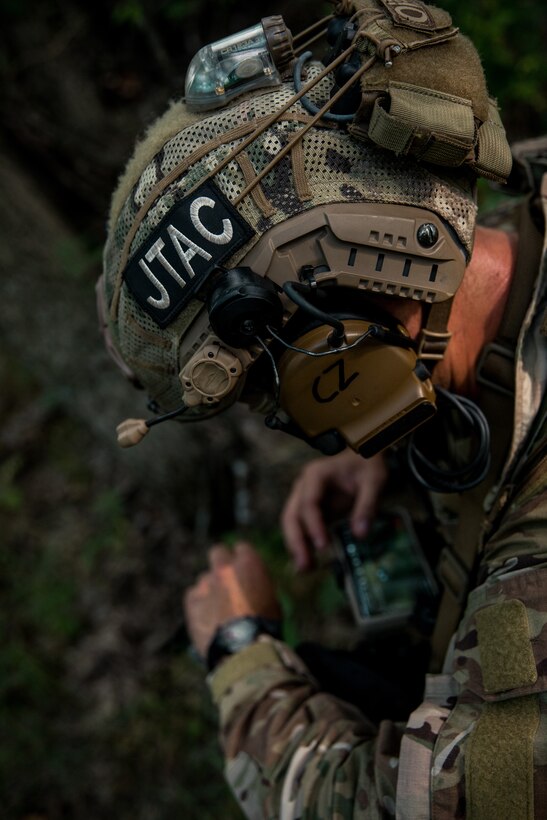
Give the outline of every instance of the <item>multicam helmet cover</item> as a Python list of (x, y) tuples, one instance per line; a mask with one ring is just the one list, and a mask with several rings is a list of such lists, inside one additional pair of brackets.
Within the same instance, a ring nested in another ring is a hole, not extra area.
[[(263, 350), (257, 345), (242, 350), (220, 341), (212, 329), (206, 307), (206, 290), (216, 270), (236, 268), (267, 251), (272, 256), (281, 253), (268, 239), (282, 226), (317, 211), (336, 243), (333, 213), (363, 215), (368, 219), (392, 213), (402, 225), (407, 208), (421, 209), (409, 232), (422, 222), (431, 231), (443, 230), (443, 240), (413, 244), (411, 259), (427, 258), (433, 272), (446, 263), (446, 271), (431, 288), (396, 282), (387, 274), (352, 279), (352, 286), (436, 305), (449, 302), (459, 284), (472, 249), (476, 211), (474, 186), (478, 175), (503, 182), (511, 168), (511, 157), (495, 104), (489, 98), (479, 58), (472, 44), (457, 30), (446, 12), (417, 0), (343, 0), (336, 5), (329, 30), (330, 52), (324, 63), (314, 59), (286, 33), (277, 86), (254, 87), (243, 81), (240, 96), (233, 93), (225, 106), (196, 111), (179, 99), (151, 126), (128, 165), (113, 196), (104, 255), (104, 274), (98, 286), (100, 309), (112, 354), (163, 413), (187, 405), (184, 419), (202, 417), (230, 405), (240, 396), (245, 377)], [(356, 234), (344, 240), (350, 248), (380, 242), (408, 256), (407, 240), (384, 228), (365, 237), (361, 221), (348, 219)], [(275, 17), (276, 35), (283, 28)]]

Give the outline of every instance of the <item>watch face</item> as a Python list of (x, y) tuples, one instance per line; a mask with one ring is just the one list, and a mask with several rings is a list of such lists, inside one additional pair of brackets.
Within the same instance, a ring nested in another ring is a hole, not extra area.
[(245, 647), (255, 639), (259, 631), (255, 620), (250, 618), (240, 618), (224, 626), (222, 633), (222, 644), (229, 652), (233, 653)]
[(254, 642), (260, 634), (268, 634), (277, 639), (282, 639), (281, 621), (277, 619), (269, 619), (256, 616), (244, 616), (233, 620), (220, 626), (217, 630), (207, 651), (206, 662), (209, 671), (213, 671), (221, 659), (227, 655), (235, 654)]

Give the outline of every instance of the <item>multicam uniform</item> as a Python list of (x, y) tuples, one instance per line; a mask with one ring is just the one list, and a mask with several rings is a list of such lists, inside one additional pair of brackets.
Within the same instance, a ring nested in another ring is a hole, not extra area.
[[(377, 728), (358, 709), (321, 691), (297, 655), (285, 645), (266, 636), (222, 664), (208, 680), (219, 711), (227, 778), (247, 816), (273, 818), (335, 818), (396, 816), (410, 820), (456, 818), (525, 820), (547, 816), (547, 527), (547, 481), (545, 461), (545, 423), (537, 429), (545, 399), (545, 361), (547, 254), (544, 246), (540, 274), (518, 343), (514, 442), (503, 491), (493, 505), (476, 581), (447, 657), (443, 674), (428, 675), (424, 700), (404, 725), (384, 720)], [(547, 175), (543, 181), (543, 205), (547, 197)]]
[[(374, 203), (423, 208), (448, 223), (466, 253), (471, 251), (476, 209), (473, 191), (476, 175), (503, 182), (510, 170), (510, 156), (496, 106), (489, 100), (478, 56), (444, 11), (415, 0), (341, 0), (339, 13), (358, 21), (357, 41), (368, 69), (362, 77), (360, 115), (348, 129), (317, 121), (308, 103), (319, 110), (331, 94), (332, 82), (315, 62), (306, 65), (306, 108), (288, 75), (276, 90), (243, 95), (236, 104), (200, 116), (178, 101), (153, 125), (131, 159), (113, 198), (99, 300), (108, 346), (125, 373), (145, 387), (154, 407), (163, 413), (177, 412), (184, 387), (185, 421), (220, 412), (239, 398), (240, 384), (227, 373), (249, 371), (254, 360), (249, 351), (231, 350), (222, 389), (208, 393), (210, 369), (194, 383), (184, 374), (202, 371), (216, 343), (203, 300), (191, 289), (223, 263), (230, 269), (244, 261), (263, 235), (285, 221), (329, 204)], [(378, 728), (354, 707), (321, 692), (299, 658), (285, 645), (265, 637), (223, 663), (209, 680), (220, 715), (228, 778), (248, 817), (327, 818), (398, 816), (418, 820), (423, 817), (526, 818), (540, 812), (547, 783), (546, 719), (543, 715), (547, 649), (542, 643), (543, 609), (541, 581), (545, 572), (547, 504), (542, 467), (524, 470), (482, 553), (481, 573), (451, 651), (446, 673), (429, 678), (424, 702), (404, 725), (385, 721)], [(160, 234), (166, 218), (180, 207), (195, 230), (200, 207), (227, 208), (228, 226), (221, 235), (201, 227), (196, 245), (169, 222), (169, 238)], [(542, 365), (534, 358), (535, 325), (527, 327), (525, 350), (520, 348), (516, 417), (534, 405), (529, 373)], [(425, 301), (437, 298), (421, 286), (372, 278), (358, 287)], [(187, 260), (211, 262), (197, 276)], [(445, 337), (446, 326), (430, 328), (432, 338)], [(235, 229), (243, 218), (254, 235)], [(529, 424), (516, 425), (519, 444)], [(174, 254), (172, 263), (163, 253), (164, 244)], [(394, 237), (387, 231), (384, 238), (390, 248)], [(540, 316), (541, 297), (532, 308)], [(187, 262), (180, 274), (172, 265)], [(258, 185), (259, 176), (277, 160)]]

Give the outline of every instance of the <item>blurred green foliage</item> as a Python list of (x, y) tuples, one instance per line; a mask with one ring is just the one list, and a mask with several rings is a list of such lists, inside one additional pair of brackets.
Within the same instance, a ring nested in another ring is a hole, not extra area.
[[(443, 0), (437, 4), (449, 11), (460, 30), (472, 39), (481, 55), (491, 94), (498, 100), (508, 132), (514, 138), (536, 135), (547, 131), (547, 64), (545, 58), (545, 43), (547, 39), (547, 10), (543, 0), (522, 0), (517, 4), (509, 4), (502, 0)], [(191, 24), (207, 6), (200, 0), (165, 0), (157, 4), (149, 0), (119, 0), (112, 7), (112, 18), (115, 23), (127, 23), (141, 27), (153, 19), (160, 22)], [(292, 27), (295, 14), (302, 15), (307, 7), (309, 20), (331, 12), (333, 6), (326, 1), (319, 7), (308, 2), (301, 4), (298, 10), (285, 0), (281, 0), (275, 10), (284, 16), (288, 25)], [(215, 11), (229, 22), (233, 18), (241, 19), (241, 6), (233, 0), (223, 0), (215, 3)], [(269, 3), (268, 9), (254, 13), (253, 19), (246, 9), (249, 25), (265, 13), (272, 13), (273, 4)], [(294, 27), (292, 32), (297, 34), (298, 28)]]
[(472, 39), (481, 56), (491, 92), (498, 100), (506, 126), (511, 132), (520, 136), (541, 134), (547, 129), (547, 63), (545, 57), (545, 43), (547, 39), (547, 9), (543, 0), (523, 0), (512, 4), (499, 0), (444, 0), (438, 4), (449, 10), (461, 31)]
[[(164, 20), (175, 22), (179, 22), (187, 20), (197, 13), (203, 6), (202, 0), (165, 0), (153, 3), (148, 0), (119, 0), (113, 4), (112, 13), (112, 21), (117, 24), (129, 23), (138, 27), (145, 25), (146, 21), (152, 17), (158, 17)], [(218, 11), (220, 6), (229, 8), (236, 5), (227, 0), (215, 3), (215, 11)]]
[(112, 11), (112, 18), (113, 22), (118, 24), (125, 23), (129, 23), (136, 26), (143, 26), (146, 20), (144, 4), (139, 0), (121, 0), (114, 4)]
[[(4, 348), (0, 354), (0, 416), (2, 423), (0, 442), (0, 629), (0, 787), (2, 820), (83, 818), (97, 820), (180, 817), (235, 820), (242, 815), (222, 779), (222, 761), (216, 735), (216, 716), (203, 682), (203, 671), (184, 651), (176, 656), (136, 645), (116, 639), (120, 615), (128, 605), (131, 609), (130, 621), (138, 616), (139, 582), (147, 590), (146, 567), (135, 568), (135, 561), (144, 544), (123, 496), (115, 486), (97, 487), (89, 465), (95, 444), (89, 435), (25, 369)], [(136, 593), (127, 579), (139, 573)], [(144, 635), (154, 634), (155, 624), (144, 624)]]

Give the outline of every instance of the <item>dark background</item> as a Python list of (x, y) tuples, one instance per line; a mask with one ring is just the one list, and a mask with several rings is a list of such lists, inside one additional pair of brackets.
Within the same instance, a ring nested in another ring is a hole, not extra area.
[[(330, 9), (313, 3), (262, 3), (259, 12), (230, 0), (207, 4), (199, 0), (125, 0), (87, 4), (69, 0), (4, 0), (0, 7), (0, 264), (2, 269), (0, 339), (0, 810), (1, 818), (101, 820), (240, 817), (222, 780), (214, 716), (198, 667), (183, 653), (169, 654), (160, 649), (179, 622), (181, 591), (203, 566), (205, 548), (214, 538), (242, 533), (253, 535), (280, 582), (291, 639), (322, 633), (335, 644), (352, 632), (328, 577), (294, 578), (286, 561), (276, 519), (293, 475), (312, 453), (237, 408), (210, 424), (184, 428), (172, 423), (157, 429), (135, 450), (119, 451), (113, 429), (123, 417), (146, 414), (145, 399), (122, 381), (104, 353), (95, 318), (94, 284), (98, 275), (110, 195), (138, 136), (183, 88), (186, 65), (200, 46), (259, 21), (259, 17), (280, 12), (294, 33)], [(483, 58), (492, 94), (498, 98), (511, 141), (546, 132), (546, 14), (543, 0), (523, 0), (517, 5), (494, 0), (452, 0), (445, 4), (460, 27), (474, 39)], [(486, 211), (500, 195), (483, 186), (480, 206)], [(313, 600), (314, 624), (304, 617)]]

